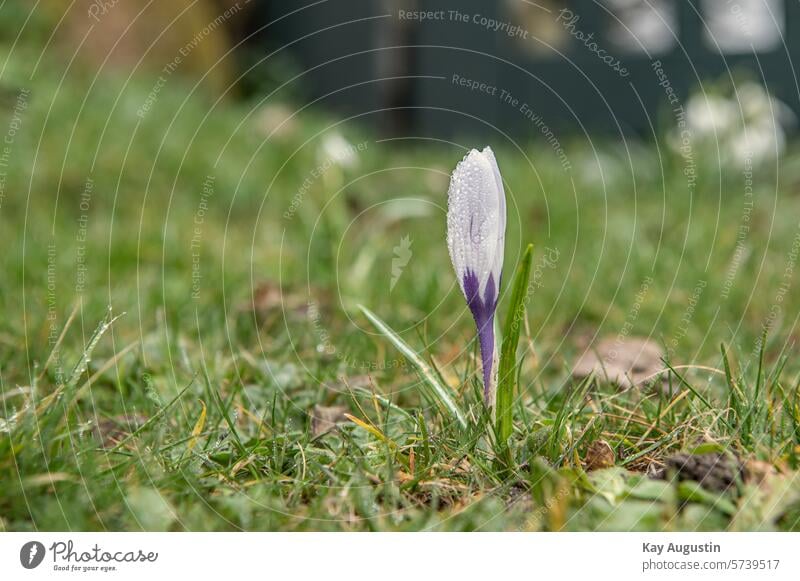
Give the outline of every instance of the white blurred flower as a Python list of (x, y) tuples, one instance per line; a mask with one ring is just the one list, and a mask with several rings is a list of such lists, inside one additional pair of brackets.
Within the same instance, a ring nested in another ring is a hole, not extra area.
[(786, 140), (785, 133), (780, 126), (767, 123), (752, 125), (735, 135), (730, 144), (730, 153), (735, 161), (740, 164), (744, 164), (748, 160), (756, 162), (766, 159), (773, 159), (781, 154), (785, 148)]
[(735, 104), (730, 99), (717, 95), (702, 95), (698, 94), (691, 97), (687, 103), (686, 112), (687, 123), (695, 135), (699, 137), (724, 133), (730, 130), (737, 120), (737, 110)]
[(759, 84), (748, 82), (737, 87), (736, 96), (741, 106), (744, 119), (757, 122), (763, 120), (771, 118), (776, 107), (777, 100), (773, 99)]
[[(796, 121), (795, 116), (787, 105), (769, 94), (762, 85), (752, 82), (739, 84), (731, 96), (712, 94), (695, 94), (687, 101), (686, 112), (687, 127), (698, 146), (713, 148), (719, 147), (723, 162), (732, 162), (740, 165), (747, 162), (756, 163), (780, 156), (785, 149), (787, 131)], [(680, 150), (681, 139), (675, 132), (671, 140), (674, 149)]]
[(322, 140), (321, 147), (324, 157), (332, 160), (340, 166), (346, 168), (351, 169), (357, 166), (359, 161), (357, 153), (357, 147), (349, 142), (339, 133), (333, 132), (325, 135)]

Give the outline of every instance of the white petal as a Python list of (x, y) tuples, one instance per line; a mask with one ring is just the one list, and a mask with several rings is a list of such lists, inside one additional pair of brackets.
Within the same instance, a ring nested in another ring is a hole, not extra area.
[(506, 201), (502, 179), (496, 159), (491, 148), (487, 145), (482, 152), (490, 162), (494, 172), (497, 188), (499, 213), (498, 218), (498, 237), (495, 255), (492, 270), (494, 280), (499, 287), (503, 264), (504, 256), (505, 239), (507, 212), (506, 211)]
[(447, 240), (450, 255), (461, 287), (464, 292), (464, 274), (471, 270), (478, 278), (480, 295), (484, 298), (489, 275), (494, 274), (495, 291), (499, 285), (499, 277), (502, 261), (505, 221), (505, 203), (501, 179), (491, 150), (487, 148), (482, 152), (472, 149), (458, 165), (452, 175), (448, 193)]

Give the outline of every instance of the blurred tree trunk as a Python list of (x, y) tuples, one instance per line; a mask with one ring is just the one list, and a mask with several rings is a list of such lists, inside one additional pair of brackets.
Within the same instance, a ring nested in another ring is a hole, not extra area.
[(169, 74), (180, 74), (193, 80), (206, 76), (202, 84), (215, 95), (222, 94), (235, 78), (236, 68), (231, 52), (231, 31), (236, 29), (236, 20), (244, 17), (247, 7), (233, 0), (77, 0), (70, 6), (70, 0), (57, 0), (46, 4), (56, 22), (64, 17), (58, 31), (57, 43), (68, 59), (80, 45), (79, 58), (93, 67), (128, 74), (135, 69), (160, 75), (166, 67), (172, 67)]

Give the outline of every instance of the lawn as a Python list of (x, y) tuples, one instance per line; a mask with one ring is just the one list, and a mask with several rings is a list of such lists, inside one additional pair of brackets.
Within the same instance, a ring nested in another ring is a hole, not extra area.
[[(489, 136), (506, 182), (509, 212), (501, 316), (505, 315), (511, 277), (527, 243), (535, 245), (520, 357), (511, 446), (502, 455), (480, 396), (480, 368), (472, 321), (456, 283), (444, 241), (448, 175), (475, 141), (386, 140), (364, 121), (342, 119), (295, 102), (279, 90), (268, 100), (212, 99), (176, 77), (155, 93), (152, 77), (96, 75), (26, 47), (0, 50), (1, 133), (10, 138), (0, 164), (0, 401), (0, 530), (796, 530), (800, 528), (800, 369), (795, 341), (800, 303), (796, 266), (800, 236), (800, 168), (793, 148), (782, 158), (744, 168), (720, 163), (716, 147), (696, 145), (691, 162), (669, 148), (666, 124), (644, 139), (563, 137), (568, 164), (544, 141)], [(644, 336), (661, 345), (671, 370), (625, 390), (599, 374), (576, 380), (573, 365), (605, 336), (622, 349)], [(363, 304), (385, 321), (440, 377), (468, 419), (464, 429), (425, 396), (420, 376), (388, 338), (363, 316)], [(714, 459), (702, 485), (703, 463)]]

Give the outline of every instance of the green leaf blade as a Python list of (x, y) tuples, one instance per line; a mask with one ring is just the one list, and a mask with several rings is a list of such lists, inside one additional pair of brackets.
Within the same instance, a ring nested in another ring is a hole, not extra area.
[(516, 369), (516, 355), (520, 334), (520, 328), (524, 319), (528, 285), (530, 277), (532, 262), (533, 245), (529, 243), (517, 268), (512, 286), (512, 290), (509, 308), (507, 312), (503, 330), (503, 339), (501, 349), (498, 372), (496, 411), (497, 433), (500, 440), (501, 446), (505, 446), (513, 431), (513, 405), (517, 374)]
[(381, 319), (369, 309), (362, 305), (358, 305), (360, 310), (380, 333), (392, 343), (414, 367), (424, 382), (430, 389), (430, 394), (443, 410), (459, 423), (462, 428), (466, 428), (467, 423), (461, 411), (448, 392), (448, 388), (442, 384), (431, 369), (407, 343)]

